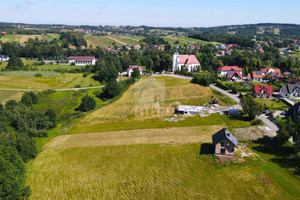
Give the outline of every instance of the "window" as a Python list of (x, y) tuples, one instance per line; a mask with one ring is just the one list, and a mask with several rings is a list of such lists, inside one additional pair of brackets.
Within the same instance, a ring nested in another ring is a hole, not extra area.
[(230, 143), (228, 141), (227, 143), (227, 147), (230, 147)]
[(221, 144), (221, 147), (224, 147), (224, 142), (219, 143)]
[(221, 154), (225, 154), (225, 149), (221, 149)]

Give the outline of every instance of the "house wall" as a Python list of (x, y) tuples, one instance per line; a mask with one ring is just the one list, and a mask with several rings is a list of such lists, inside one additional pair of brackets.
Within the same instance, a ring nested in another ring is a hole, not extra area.
[(218, 70), (218, 74), (222, 76), (228, 76), (226, 75), (230, 72), (234, 73), (235, 72), (240, 73), (240, 75), (242, 75), (242, 71), (226, 71), (220, 70), (222, 71)]
[(201, 66), (197, 64), (186, 65), (182, 64), (178, 64), (177, 67), (177, 68), (179, 71), (183, 68), (184, 71), (191, 72), (195, 71)]
[[(215, 145), (215, 154), (222, 155), (230, 155), (234, 156), (234, 150), (235, 146), (234, 145), (231, 141), (226, 138), (224, 138), (224, 139), (219, 142), (219, 143)], [(221, 149), (225, 149), (225, 154), (221, 154)], [(224, 147), (221, 146), (222, 141), (224, 143)], [(229, 146), (227, 146), (227, 143), (229, 143)]]

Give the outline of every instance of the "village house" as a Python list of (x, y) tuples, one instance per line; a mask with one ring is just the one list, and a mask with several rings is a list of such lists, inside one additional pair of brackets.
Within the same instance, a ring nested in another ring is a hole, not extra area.
[(263, 76), (261, 71), (253, 71), (252, 73), (248, 73), (247, 78), (248, 81), (258, 82), (262, 82)]
[(142, 73), (143, 71), (141, 66), (131, 66), (127, 69), (127, 73), (128, 77), (131, 77), (131, 75), (133, 72), (134, 68), (138, 68), (141, 75), (142, 75)]
[(282, 86), (280, 90), (280, 95), (284, 98), (300, 98), (300, 85), (298, 84), (289, 84)]
[(241, 81), (243, 79), (242, 74), (243, 69), (236, 66), (225, 66), (218, 68), (218, 74), (223, 77), (227, 77), (228, 80), (237, 81)]
[(223, 128), (212, 136), (213, 145), (215, 146), (215, 154), (219, 155), (223, 155), (234, 156), (235, 148), (238, 147), (238, 140), (225, 128)]
[(261, 69), (262, 75), (266, 75), (272, 73), (274, 73), (281, 74), (281, 70), (278, 68), (266, 67), (268, 68), (263, 68)]
[(253, 88), (253, 96), (256, 98), (268, 98), (272, 97), (273, 93), (273, 90), (271, 85), (255, 85)]
[(67, 59), (71, 65), (71, 63), (74, 63), (76, 65), (95, 65), (96, 61), (96, 58), (95, 57), (87, 56), (71, 56), (67, 58)]
[(177, 48), (174, 54), (173, 53), (172, 71), (174, 72), (183, 70), (184, 71), (189, 72), (193, 72), (199, 70), (201, 70), (201, 66), (200, 63), (195, 56), (196, 55), (179, 55)]

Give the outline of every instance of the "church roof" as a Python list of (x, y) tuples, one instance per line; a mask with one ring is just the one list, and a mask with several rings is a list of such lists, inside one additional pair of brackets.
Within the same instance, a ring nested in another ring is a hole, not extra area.
[(194, 64), (200, 65), (200, 63), (195, 56), (196, 55), (180, 55), (179, 58), (179, 63), (177, 64), (185, 64), (189, 65)]

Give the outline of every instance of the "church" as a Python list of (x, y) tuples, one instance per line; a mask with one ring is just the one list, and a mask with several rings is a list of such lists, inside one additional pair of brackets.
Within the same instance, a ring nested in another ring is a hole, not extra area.
[(195, 56), (196, 55), (180, 55), (178, 52), (177, 47), (176, 50), (173, 55), (172, 70), (174, 72), (184, 70), (182, 71), (191, 72), (197, 71), (200, 69), (201, 71), (201, 67), (200, 63)]

